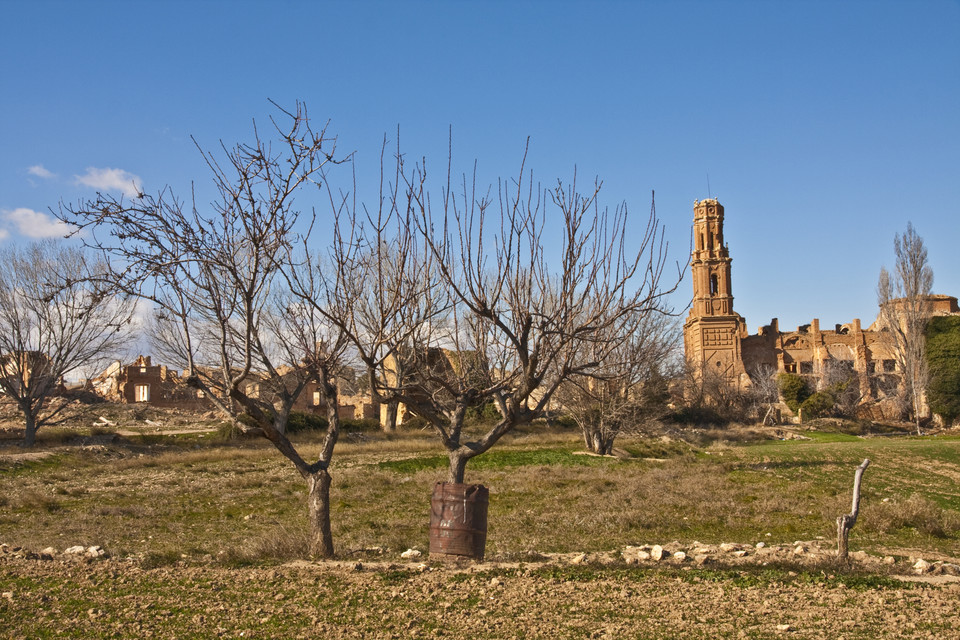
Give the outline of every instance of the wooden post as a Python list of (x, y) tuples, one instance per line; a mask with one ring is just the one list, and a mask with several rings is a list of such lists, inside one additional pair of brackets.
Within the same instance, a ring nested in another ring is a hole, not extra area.
[(856, 470), (853, 489), (852, 505), (852, 509), (851, 513), (839, 516), (837, 519), (838, 531), (838, 550), (837, 555), (840, 560), (846, 561), (848, 557), (848, 540), (849, 532), (856, 523), (859, 511), (860, 493), (860, 488), (862, 476), (865, 470), (870, 463), (869, 459), (865, 459)]

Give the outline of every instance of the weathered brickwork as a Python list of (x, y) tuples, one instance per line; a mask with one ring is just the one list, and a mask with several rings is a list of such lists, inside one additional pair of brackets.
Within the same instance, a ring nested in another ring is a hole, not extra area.
[[(743, 389), (751, 385), (751, 376), (763, 369), (794, 373), (819, 381), (833, 368), (855, 372), (863, 396), (864, 414), (884, 409), (874, 406), (898, 381), (893, 345), (880, 319), (864, 330), (859, 319), (823, 330), (817, 318), (793, 331), (781, 332), (776, 318), (753, 334), (748, 333), (745, 319), (734, 311), (729, 250), (723, 239), (724, 208), (715, 198), (694, 203), (694, 247), (691, 257), (691, 272), (693, 283), (693, 303), (684, 327), (685, 356), (695, 375), (702, 376), (707, 372)], [(950, 315), (960, 313), (956, 297), (935, 294), (928, 299), (933, 315)]]

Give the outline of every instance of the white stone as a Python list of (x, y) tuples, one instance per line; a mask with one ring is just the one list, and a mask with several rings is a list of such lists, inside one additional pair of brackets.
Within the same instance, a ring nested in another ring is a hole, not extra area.
[(765, 542), (762, 541), (757, 543), (755, 545), (757, 549), (761, 549), (765, 547), (766, 546)]
[(651, 558), (656, 561), (661, 561), (661, 560), (670, 556), (670, 552), (665, 550), (659, 545), (654, 545), (651, 551)]
[(737, 547), (737, 545), (729, 543), (723, 543), (719, 545), (719, 550), (726, 552), (734, 551)]
[(422, 557), (422, 552), (416, 549), (410, 548), (404, 552), (400, 554), (402, 559), (413, 559)]
[(686, 559), (687, 555), (684, 551), (679, 551), (673, 554), (673, 559), (677, 561), (678, 562), (682, 562)]
[(64, 550), (63, 554), (74, 555), (80, 555), (86, 553), (86, 548), (77, 544), (76, 546), (72, 546)]
[(52, 547), (48, 547), (40, 551), (41, 556), (49, 556), (51, 557), (57, 555), (58, 552), (56, 548)]
[(927, 573), (931, 568), (932, 564), (922, 559), (918, 559), (916, 563), (913, 566), (914, 571), (919, 574)]
[(570, 563), (575, 565), (584, 564), (587, 558), (587, 554), (581, 553), (574, 556), (570, 559)]
[(736, 550), (733, 555), (736, 557), (740, 558), (744, 557), (748, 555), (748, 551), (744, 550)]

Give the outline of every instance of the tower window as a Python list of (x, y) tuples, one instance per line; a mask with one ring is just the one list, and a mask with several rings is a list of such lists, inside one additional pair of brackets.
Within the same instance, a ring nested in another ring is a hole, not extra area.
[(718, 278), (716, 274), (712, 274), (710, 278), (710, 292), (711, 296), (716, 295), (718, 291)]

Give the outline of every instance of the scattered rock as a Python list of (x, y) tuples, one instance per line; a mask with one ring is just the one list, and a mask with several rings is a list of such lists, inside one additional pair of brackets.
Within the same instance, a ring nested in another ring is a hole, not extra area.
[(913, 567), (914, 572), (918, 574), (923, 574), (931, 571), (932, 564), (926, 561), (921, 558), (917, 560)]
[(758, 549), (762, 549), (767, 546), (766, 545), (765, 542), (761, 541), (761, 542), (756, 543), (755, 547)]
[(587, 554), (583, 553), (579, 553), (574, 556), (570, 559), (570, 564), (578, 565), (586, 563), (587, 558)]
[(85, 554), (87, 550), (85, 547), (78, 545), (72, 546), (64, 550), (63, 554), (70, 555), (80, 555)]
[(686, 553), (682, 551), (679, 551), (673, 554), (672, 558), (679, 563), (681, 563), (685, 561), (687, 557)]
[(738, 546), (734, 544), (728, 543), (723, 543), (719, 545), (719, 549), (724, 552), (729, 552), (737, 550)]
[(650, 555), (652, 559), (658, 562), (670, 556), (670, 552), (665, 550), (662, 546), (658, 545), (654, 545), (651, 550)]
[(494, 577), (489, 581), (489, 586), (494, 587), (498, 587), (502, 585), (503, 584), (500, 578), (498, 577)]
[(416, 549), (408, 548), (409, 549), (400, 554), (402, 559), (414, 559), (422, 557), (422, 552)]
[(888, 555), (883, 558), (882, 561), (885, 564), (893, 565), (896, 562), (894, 557)]
[(58, 550), (52, 547), (48, 547), (40, 551), (40, 558), (43, 560), (49, 560), (54, 559), (52, 558), (58, 554)]
[(806, 554), (807, 551), (805, 547), (801, 544), (797, 544), (797, 545), (792, 552), (796, 555), (802, 555)]
[(778, 624), (775, 629), (779, 632), (788, 632), (793, 631), (793, 628), (788, 624)]

